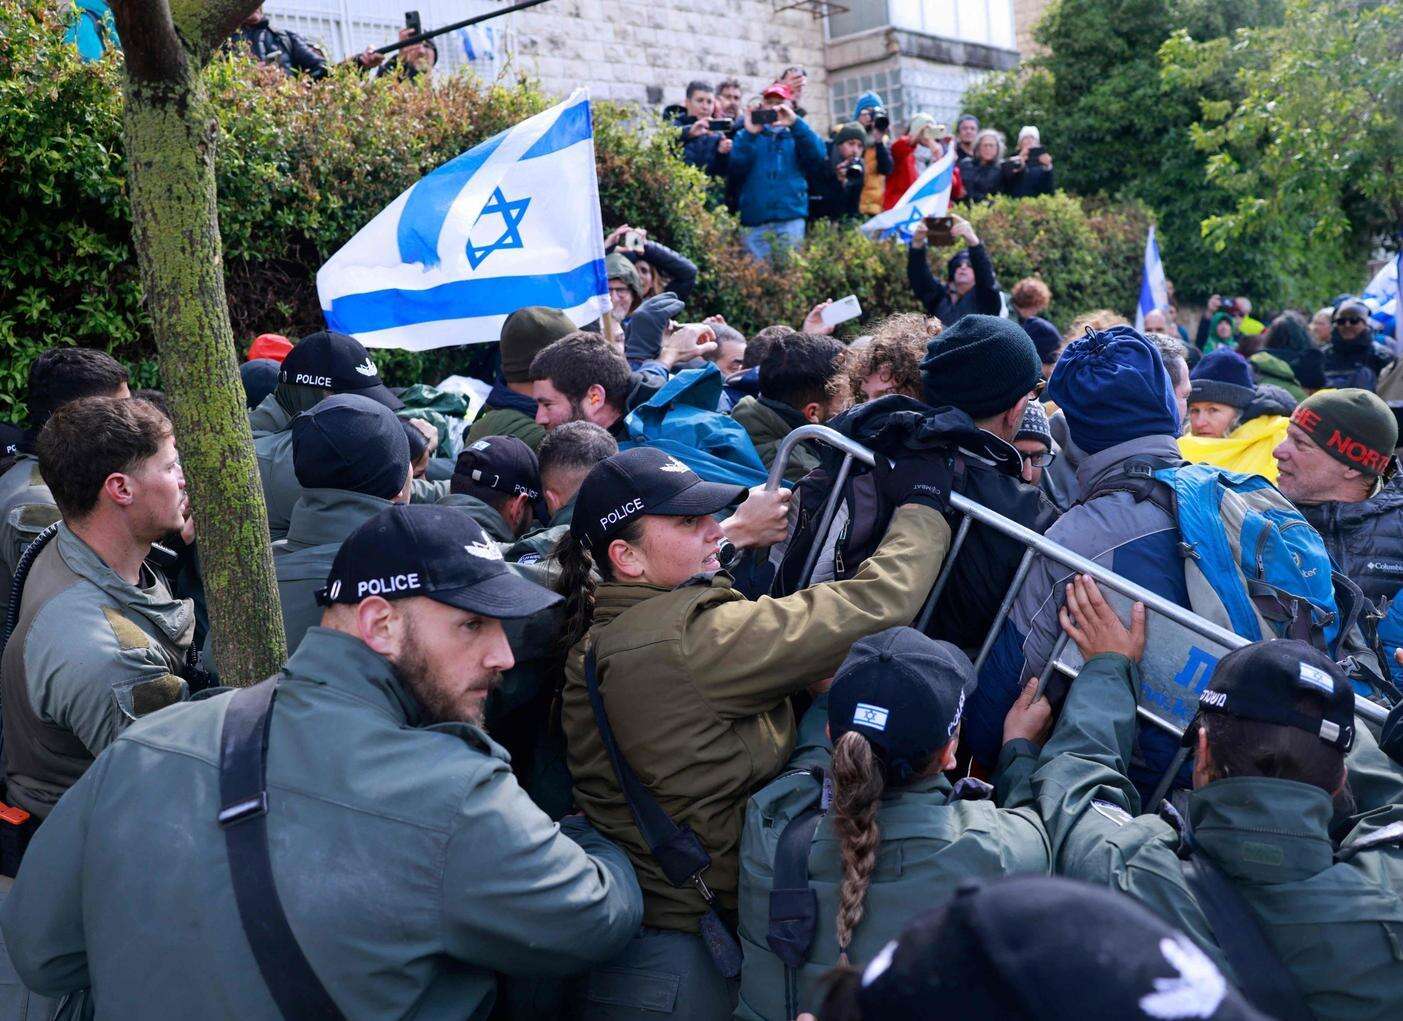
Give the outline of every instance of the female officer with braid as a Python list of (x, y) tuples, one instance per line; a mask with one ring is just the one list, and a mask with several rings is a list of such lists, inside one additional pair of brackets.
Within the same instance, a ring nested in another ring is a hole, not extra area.
[[(611, 457), (594, 468), (580, 487), (569, 535), (558, 548), (570, 641), (562, 715), (576, 802), (597, 830), (625, 847), (636, 869), (645, 900), (644, 926), (620, 958), (588, 975), (577, 992), (578, 1013), (587, 1019), (727, 1018), (734, 1008), (738, 983), (724, 975), (726, 954), (717, 952), (713, 920), (733, 926), (737, 903), (737, 857), (746, 799), (779, 772), (794, 746), (794, 721), (788, 698), (832, 675), (855, 640), (916, 616), (936, 577), (951, 538), (940, 509), (949, 497), (951, 467), (943, 460), (915, 458), (879, 467), (879, 485), (897, 507), (882, 545), (850, 579), (818, 585), (784, 598), (745, 599), (718, 570), (717, 545), (723, 533), (711, 515), (739, 499), (743, 489), (703, 482), (683, 464), (653, 448), (635, 448)], [(633, 819), (590, 701), (586, 680), (586, 655), (592, 651), (604, 718), (623, 760), (675, 824), (692, 828), (711, 861), (701, 877), (713, 900), (692, 883), (670, 884)], [(596, 590), (589, 580), (592, 567), (603, 580)]]
[[(745, 957), (737, 1018), (794, 1018), (800, 1010), (814, 1011), (822, 999), (825, 973), (836, 964), (861, 967), (902, 931), (908, 920), (951, 896), (961, 881), (1019, 872), (1050, 872), (1050, 844), (1043, 825), (1031, 804), (1030, 777), (1050, 714), (1046, 701), (1030, 724), (1010, 713), (996, 783), (1001, 809), (981, 784), (957, 796), (943, 772), (954, 767), (964, 701), (977, 682), (971, 662), (956, 646), (931, 639), (910, 627), (895, 627), (856, 643), (834, 678), (831, 690), (810, 709), (801, 728), (801, 747), (786, 773), (755, 795), (748, 810), (741, 848), (740, 933)], [(813, 936), (796, 967), (788, 967), (769, 946), (771, 889), (802, 885), (806, 868), (808, 887), (818, 895)], [(790, 837), (797, 837), (797, 885), (778, 860)], [(831, 804), (823, 817), (822, 776), (831, 782)], [(1019, 708), (1030, 708), (1035, 686), (1030, 683)], [(792, 823), (801, 828), (807, 819), (811, 828), (783, 836)], [(825, 720), (832, 753), (824, 747)]]

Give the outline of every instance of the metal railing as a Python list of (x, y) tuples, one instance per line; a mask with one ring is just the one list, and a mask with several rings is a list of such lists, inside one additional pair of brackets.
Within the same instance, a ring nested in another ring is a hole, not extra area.
[[(963, 546), (973, 520), (1007, 536), (1028, 547), (977, 655), (976, 668), (982, 667), (1038, 554), (1076, 573), (1088, 575), (1101, 585), (1145, 605), (1147, 613), (1159, 615), (1214, 643), (1230, 650), (1249, 645), (1251, 641), (1141, 586), (958, 493), (952, 493), (949, 505), (963, 517), (935, 583), (914, 625), (925, 631), (938, 599), (949, 580), (955, 560)], [(876, 462), (873, 452), (845, 435), (825, 426), (810, 424), (793, 429), (781, 442), (767, 480), (767, 488), (773, 490), (780, 484), (792, 449), (801, 442), (816, 441), (838, 449), (844, 456), (825, 506), (799, 582), (801, 586), (809, 583), (819, 550), (836, 513), (843, 486), (855, 460), (870, 467)], [(1355, 697), (1355, 711), (1362, 719), (1379, 724), (1387, 718), (1389, 710), (1371, 700)], [(1062, 631), (1048, 658), (1047, 665), (1075, 676), (1075, 668), (1059, 662), (1069, 639)], [(1177, 735), (1184, 729), (1141, 706), (1136, 709), (1142, 718)]]

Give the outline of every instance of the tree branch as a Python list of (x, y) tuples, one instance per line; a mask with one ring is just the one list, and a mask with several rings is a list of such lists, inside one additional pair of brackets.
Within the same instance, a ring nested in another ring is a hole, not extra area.
[(181, 80), (186, 63), (186, 54), (171, 18), (170, 10), (165, 0), (111, 0), (110, 6), (123, 50), (127, 75), (133, 82), (152, 83), (167, 83)]
[(177, 29), (193, 50), (200, 66), (206, 64), (214, 50), (222, 44), (259, 4), (261, 0), (170, 0), (172, 18)]

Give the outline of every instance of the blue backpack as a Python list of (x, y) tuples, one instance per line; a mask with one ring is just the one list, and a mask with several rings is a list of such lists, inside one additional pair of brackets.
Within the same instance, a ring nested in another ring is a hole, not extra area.
[(1322, 538), (1286, 498), (1267, 480), (1202, 463), (1158, 469), (1152, 475), (1172, 491), (1174, 512), (1185, 556), (1185, 576), (1192, 608), (1197, 613), (1252, 641), (1275, 637), (1301, 639), (1335, 657), (1342, 634), (1333, 585), (1331, 562)]

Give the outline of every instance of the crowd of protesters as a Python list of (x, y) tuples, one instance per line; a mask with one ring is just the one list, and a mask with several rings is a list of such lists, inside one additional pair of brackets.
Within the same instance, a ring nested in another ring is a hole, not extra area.
[[(1058, 298), (1035, 276), (1002, 293), (975, 229), (955, 216), (956, 251), (936, 278), (923, 225), (910, 243), (910, 306), (876, 310), (840, 338), (821, 301), (803, 320), (744, 333), (694, 301), (697, 265), (634, 224), (606, 235), (609, 314), (587, 324), (537, 305), (507, 315), (486, 374), (389, 387), (358, 339), (333, 332), (255, 338), (241, 369), (267, 522), (289, 656), (279, 674), (250, 688), (222, 689), (177, 433), (158, 391), (136, 391), (125, 367), (100, 350), (57, 346), (28, 365), (27, 420), (11, 427), (0, 467), (3, 771), (1, 923), (12, 1015), (55, 1017), (917, 1018), (1386, 1019), (1403, 1010), (1403, 525), (1397, 357), (1356, 297), (1253, 319), (1250, 300), (1216, 296), (1193, 340), (1170, 305), (1133, 325), (1110, 309), (1081, 310), (1062, 331), (1047, 316)], [(956, 508), (956, 493), (1189, 611), (1196, 606), (1177, 508), (1151, 480), (1193, 462), (1264, 476), (1278, 519), (1319, 534), (1336, 578), (1337, 621), (1312, 619), (1217, 658), (1181, 739), (1140, 716), (1154, 623), (1140, 602), (1118, 610), (1099, 585)], [(813, 199), (876, 210), (953, 146), (970, 196), (1051, 188), (1051, 162), (1034, 127), (1020, 132), (1015, 158), (971, 117), (946, 131), (918, 113), (894, 140), (879, 98), (867, 95), (827, 144), (802, 121), (803, 69), (790, 68), (748, 108), (738, 83), (689, 87), (682, 133), (689, 160), (724, 171), (757, 257), (802, 237)], [(800, 428), (824, 424), (874, 452), (854, 476)], [(817, 525), (818, 506), (840, 486), (842, 521)], [(1382, 727), (1355, 714), (1363, 696), (1391, 711)], [(1080, 670), (1058, 667), (1063, 641), (1080, 653)]]

